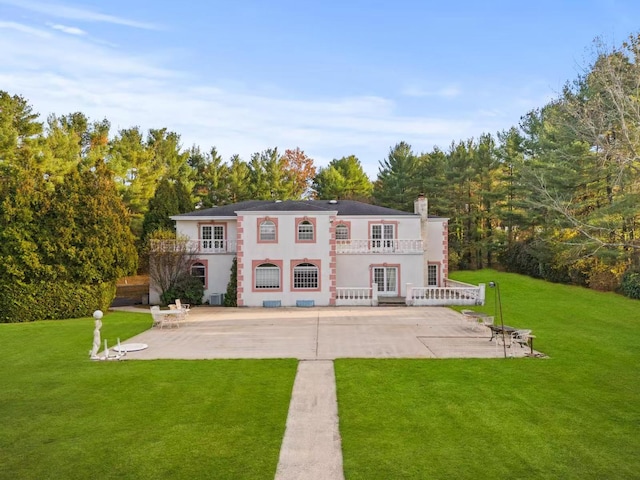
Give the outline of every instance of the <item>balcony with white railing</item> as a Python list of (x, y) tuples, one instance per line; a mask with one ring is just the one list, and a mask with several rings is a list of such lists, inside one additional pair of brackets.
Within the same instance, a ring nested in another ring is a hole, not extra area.
[(174, 240), (151, 240), (151, 248), (152, 252), (183, 252), (189, 254), (225, 254), (237, 252), (237, 244), (236, 240), (215, 240), (202, 239), (198, 240), (190, 240), (186, 241)]
[(391, 253), (400, 254), (423, 254), (423, 241), (420, 239), (351, 239), (347, 240), (336, 240), (336, 250), (337, 254), (387, 254)]

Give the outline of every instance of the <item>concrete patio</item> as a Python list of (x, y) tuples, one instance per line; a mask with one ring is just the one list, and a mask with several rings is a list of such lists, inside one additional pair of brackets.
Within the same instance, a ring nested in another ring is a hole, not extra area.
[[(294, 358), (302, 360), (330, 360), (338, 358), (496, 358), (504, 355), (502, 346), (496, 346), (487, 328), (470, 324), (462, 314), (445, 307), (341, 307), (264, 309), (245, 308), (199, 307), (192, 308), (187, 320), (180, 328), (164, 329), (153, 328), (125, 341), (148, 344), (148, 349), (128, 353), (126, 359), (216, 359), (247, 358)], [(530, 353), (528, 348), (515, 347), (507, 349), (507, 356), (521, 357)]]

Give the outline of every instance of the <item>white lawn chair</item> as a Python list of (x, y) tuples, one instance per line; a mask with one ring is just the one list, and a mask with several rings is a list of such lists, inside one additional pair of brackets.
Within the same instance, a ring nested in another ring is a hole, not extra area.
[(176, 299), (175, 301), (175, 305), (177, 309), (181, 309), (184, 310), (185, 314), (185, 318), (187, 316), (190, 310), (190, 304), (183, 304), (180, 299)]
[[(511, 349), (514, 342), (514, 336), (515, 332), (505, 332), (504, 334), (501, 332), (496, 332), (495, 341), (495, 347), (497, 351), (499, 347), (504, 349), (505, 347)], [(514, 355), (510, 349), (510, 356)]]
[(531, 333), (533, 330), (527, 329), (525, 330), (517, 330), (513, 335), (513, 343), (520, 346), (522, 348), (529, 346), (530, 338), (532, 337)]
[(185, 322), (187, 319), (188, 314), (189, 316), (190, 305), (187, 303), (182, 303), (179, 298), (176, 298), (176, 309), (181, 310), (183, 311), (184, 315), (180, 315), (180, 321)]
[(159, 313), (160, 311), (160, 307), (158, 306), (151, 306), (150, 309), (151, 314), (153, 319), (152, 328), (157, 327), (162, 328), (163, 326), (163, 320), (164, 320), (163, 316)]
[(488, 328), (490, 328), (494, 323), (494, 316), (486, 316), (482, 318), (482, 325)]

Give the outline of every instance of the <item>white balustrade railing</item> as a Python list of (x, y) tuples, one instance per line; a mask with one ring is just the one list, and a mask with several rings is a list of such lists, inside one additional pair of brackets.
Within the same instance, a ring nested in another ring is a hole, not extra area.
[(480, 305), (484, 304), (485, 298), (485, 285), (481, 283), (478, 287), (470, 285), (462, 287), (414, 287), (407, 284), (407, 289), (406, 304), (416, 306), (439, 306), (462, 305)]
[(199, 250), (202, 253), (236, 253), (237, 249), (237, 240), (207, 240), (201, 239), (197, 241)]
[(378, 302), (378, 291), (377, 284), (373, 283), (372, 287), (336, 287), (336, 306), (377, 306)]
[(174, 240), (151, 240), (151, 248), (152, 252), (183, 252), (187, 254), (206, 253), (204, 254), (221, 253), (237, 253), (237, 242), (234, 240), (202, 240), (190, 240), (186, 241)]
[(357, 254), (380, 253), (417, 254), (423, 254), (423, 241), (420, 239), (414, 239), (410, 240), (404, 239), (351, 239), (347, 240), (336, 240), (336, 252), (339, 254)]

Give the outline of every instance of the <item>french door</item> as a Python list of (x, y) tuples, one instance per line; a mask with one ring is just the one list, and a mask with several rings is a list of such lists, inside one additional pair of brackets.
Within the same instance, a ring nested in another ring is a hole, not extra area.
[(371, 249), (377, 251), (393, 251), (395, 235), (394, 224), (373, 224), (371, 227), (370, 237), (371, 241)]
[(379, 295), (386, 296), (398, 296), (398, 267), (373, 267), (373, 282), (377, 284), (377, 290)]
[(224, 233), (224, 225), (203, 225), (201, 228), (201, 245), (203, 250), (206, 251), (222, 252), (225, 250)]

